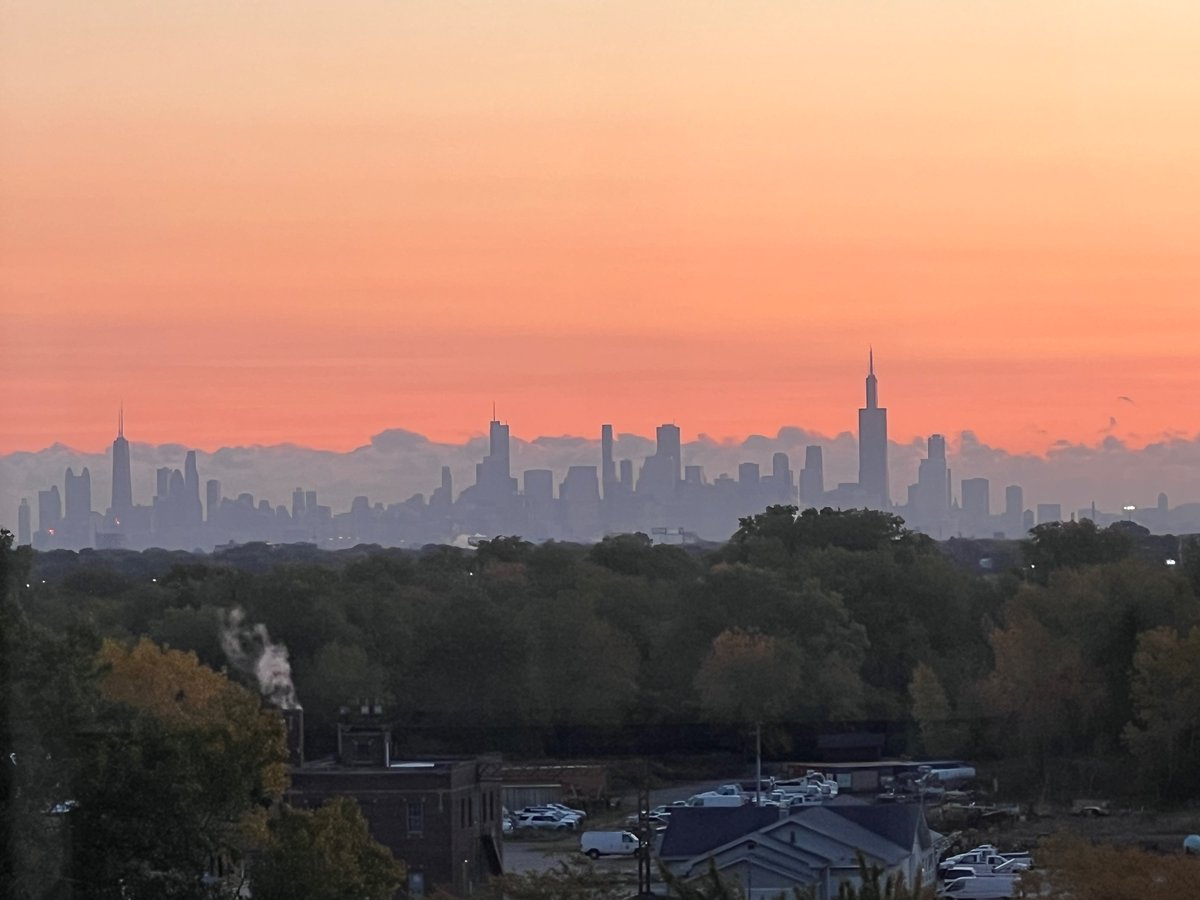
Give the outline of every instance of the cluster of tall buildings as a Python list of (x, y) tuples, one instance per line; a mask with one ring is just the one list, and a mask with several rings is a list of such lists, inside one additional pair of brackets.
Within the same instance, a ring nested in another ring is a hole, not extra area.
[[(23, 499), (18, 513), (18, 541), (43, 549), (159, 547), (208, 550), (220, 545), (250, 541), (309, 542), (332, 548), (365, 543), (400, 546), (463, 542), (502, 535), (519, 535), (531, 540), (595, 541), (610, 533), (644, 532), (660, 543), (726, 539), (737, 529), (739, 520), (775, 504), (843, 508), (871, 508), (899, 513), (911, 527), (935, 537), (1021, 537), (1035, 524), (1063, 519), (1058, 504), (1041, 504), (1027, 510), (1020, 485), (1006, 486), (1004, 510), (992, 513), (987, 478), (963, 478), (960, 497), (955, 498), (943, 435), (930, 435), (927, 453), (903, 504), (895, 504), (890, 488), (886, 407), (881, 407), (872, 351), (869, 359), (864, 406), (858, 412), (859, 481), (826, 487), (822, 446), (806, 446), (802, 470), (795, 472), (787, 453), (776, 452), (767, 472), (754, 462), (741, 462), (735, 477), (724, 473), (710, 480), (701, 466), (686, 464), (678, 425), (659, 425), (654, 452), (640, 460), (615, 458), (613, 425), (601, 426), (599, 465), (571, 465), (559, 482), (551, 469), (526, 469), (518, 477), (512, 472), (509, 426), (492, 415), (487, 453), (476, 466), (475, 481), (456, 495), (450, 468), (442, 467), (440, 483), (431, 492), (387, 505), (360, 495), (341, 513), (318, 503), (316, 491), (296, 488), (287, 507), (244, 493), (225, 498), (219, 480), (208, 479), (202, 492), (195, 450), (186, 453), (182, 469), (158, 468), (152, 503), (136, 505), (122, 414), (112, 449), (112, 498), (105, 513), (93, 510), (90, 472), (66, 470), (63, 496), (56, 485), (37, 493), (38, 527), (33, 532), (30, 504)], [(1160, 496), (1157, 509), (1141, 511), (1167, 527), (1166, 497)], [(1093, 509), (1079, 512), (1102, 524), (1121, 515), (1100, 513)]]

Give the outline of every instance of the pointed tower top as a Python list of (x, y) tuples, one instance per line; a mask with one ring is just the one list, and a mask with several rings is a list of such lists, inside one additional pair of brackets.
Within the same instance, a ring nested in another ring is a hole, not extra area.
[(877, 381), (873, 368), (873, 345), (869, 350), (869, 371), (866, 381), (866, 408), (871, 409), (878, 408)]
[(118, 423), (118, 437), (123, 437), (123, 400), (119, 406)]

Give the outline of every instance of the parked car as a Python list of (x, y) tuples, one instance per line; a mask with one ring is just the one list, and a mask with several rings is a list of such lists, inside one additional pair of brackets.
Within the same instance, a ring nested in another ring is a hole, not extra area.
[(629, 831), (586, 831), (581, 834), (580, 841), (580, 850), (594, 860), (604, 855), (635, 855), (640, 851), (642, 844), (638, 837)]
[[(654, 830), (659, 831), (666, 829), (669, 824), (669, 819), (665, 816), (651, 814), (648, 818), (648, 823)], [(637, 827), (641, 821), (640, 815), (636, 813), (625, 817), (625, 824), (632, 828)]]
[(554, 816), (559, 819), (570, 823), (572, 827), (576, 827), (583, 821), (583, 817), (572, 812), (571, 813), (565, 812), (551, 805), (533, 806), (526, 807), (519, 811), (519, 814), (535, 813), (548, 814)]
[(587, 818), (587, 812), (577, 809), (558, 803), (550, 803), (545, 806), (560, 811), (567, 815), (572, 815), (581, 820)]
[(574, 822), (565, 819), (546, 812), (521, 812), (517, 816), (514, 828), (521, 831), (532, 830), (546, 830), (562, 832), (574, 830)]

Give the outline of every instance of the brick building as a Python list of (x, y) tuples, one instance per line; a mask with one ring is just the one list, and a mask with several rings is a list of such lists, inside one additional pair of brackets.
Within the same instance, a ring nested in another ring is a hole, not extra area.
[[(392, 759), (390, 728), (366, 715), (356, 722), (338, 725), (338, 752), (334, 759), (306, 762), (300, 748), (292, 744), (291, 786), (285, 798), (294, 806), (313, 808), (336, 796), (351, 796), (359, 803), (373, 838), (406, 863), (409, 873), (409, 896), (418, 897), (439, 886), (460, 897), (468, 896), (490, 877), (503, 873), (501, 759), (497, 756)], [(289, 737), (302, 733), (302, 724), (289, 722)]]

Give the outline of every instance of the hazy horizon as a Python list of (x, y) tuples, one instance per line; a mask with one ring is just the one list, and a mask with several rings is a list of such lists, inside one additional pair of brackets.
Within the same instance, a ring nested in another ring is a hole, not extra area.
[(462, 442), (487, 418), (492, 401), (523, 434), (590, 434), (600, 421), (643, 434), (667, 419), (717, 435), (749, 435), (795, 419), (827, 436), (853, 428), (871, 344), (892, 434), (910, 437), (969, 428), (989, 445), (1019, 453), (1116, 437), (1133, 446), (1194, 433), (1200, 420), (1200, 275), (1194, 239), (1200, 232), (1200, 124), (1180, 111), (1200, 108), (1200, 7), (1186, 1), (964, 4), (933, 0), (753, 3), (447, 4), (433, 0), (211, 4), (65, 1), (0, 5), (0, 291), (5, 388), (0, 452), (65, 444), (101, 448), (122, 399), (143, 440), (209, 446), (290, 442), (347, 451), (397, 421), (440, 440)]
[[(373, 435), (367, 444), (342, 452), (286, 444), (224, 447), (211, 452), (179, 443), (157, 445), (130, 439), (135, 503), (148, 504), (154, 492), (154, 470), (161, 465), (180, 469), (187, 449), (197, 449), (201, 480), (220, 479), (225, 497), (247, 491), (274, 504), (288, 505), (294, 487), (318, 491), (319, 502), (346, 509), (355, 495), (367, 495), (373, 502), (396, 503), (418, 492), (427, 495), (438, 485), (441, 465), (451, 466), (456, 494), (475, 482), (475, 466), (488, 450), (485, 434), (460, 443), (437, 442), (405, 429), (389, 429)], [(1064, 516), (1095, 501), (1100, 509), (1113, 513), (1126, 504), (1153, 506), (1160, 491), (1167, 493), (1172, 507), (1200, 501), (1200, 488), (1194, 476), (1200, 468), (1200, 435), (1130, 449), (1111, 436), (1092, 446), (1059, 442), (1044, 456), (1011, 453), (984, 443), (971, 432), (947, 432), (948, 454), (956, 498), (961, 478), (988, 477), (993, 511), (1002, 509), (1004, 486), (1014, 483), (1023, 485), (1026, 505), (1061, 503)], [(753, 435), (735, 442), (701, 438), (683, 442), (683, 463), (702, 465), (709, 481), (724, 473), (736, 476), (739, 462), (757, 462), (767, 473), (773, 452), (786, 452), (796, 472), (803, 466), (803, 447), (812, 443), (824, 446), (826, 487), (858, 479), (857, 439), (849, 430), (829, 437), (795, 426), (785, 426), (772, 435)], [(89, 454), (61, 445), (37, 451), (0, 454), (0, 522), (15, 523), (20, 497), (28, 497), (36, 512), (36, 490), (61, 483), (66, 466), (90, 468), (94, 509), (106, 509), (111, 489), (111, 446)], [(599, 423), (594, 437), (566, 436), (512, 437), (512, 469), (516, 476), (525, 469), (548, 468), (555, 472), (556, 486), (570, 465), (599, 465)], [(905, 442), (889, 441), (893, 501), (900, 504), (926, 450), (923, 438)], [(636, 471), (654, 450), (654, 437), (616, 430), (615, 457), (634, 459)], [(137, 428), (127, 419), (126, 438), (136, 438)]]

